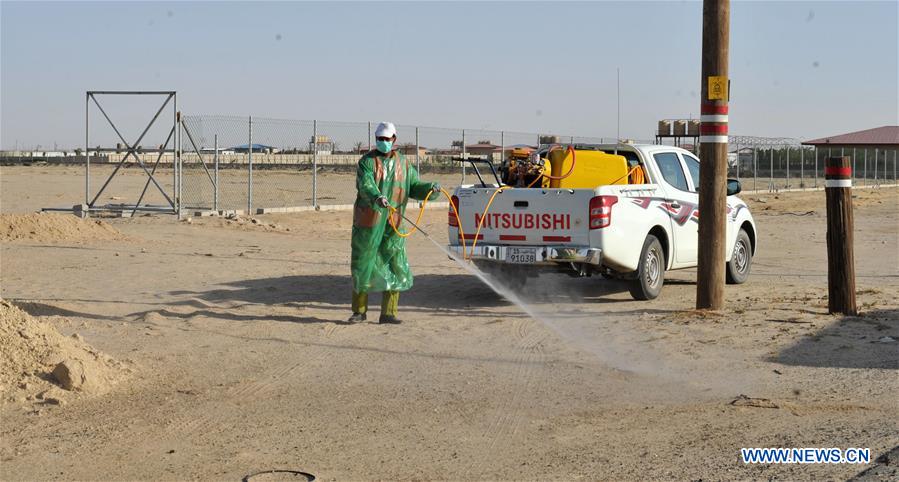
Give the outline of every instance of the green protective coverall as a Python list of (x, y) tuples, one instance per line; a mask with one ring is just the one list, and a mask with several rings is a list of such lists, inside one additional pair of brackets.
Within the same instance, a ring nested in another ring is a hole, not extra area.
[(402, 219), (399, 213), (404, 213), (408, 198), (424, 200), (436, 184), (420, 181), (415, 167), (399, 151), (393, 151), (388, 155), (372, 149), (359, 160), (357, 171), (357, 196), (355, 200), (351, 244), (351, 270), (353, 281), (353, 312), (365, 313), (367, 306), (367, 292), (385, 291), (385, 306), (395, 315), (398, 292), (407, 290), (412, 287), (413, 279), (405, 249), (405, 240), (396, 234), (388, 222), (391, 210), (376, 205), (375, 200), (382, 195), (398, 210), (393, 215), (393, 223), (404, 232), (408, 227), (400, 228)]

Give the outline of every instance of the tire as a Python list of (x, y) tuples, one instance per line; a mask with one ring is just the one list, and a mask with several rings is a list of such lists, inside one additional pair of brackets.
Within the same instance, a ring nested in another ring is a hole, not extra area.
[(749, 237), (745, 230), (740, 229), (737, 236), (733, 253), (731, 258), (726, 264), (726, 280), (727, 284), (741, 284), (748, 280), (752, 263), (752, 245)]
[(664, 284), (664, 280), (666, 261), (665, 255), (660, 242), (655, 236), (650, 234), (645, 239), (641, 253), (639, 265), (637, 271), (637, 278), (629, 283), (629, 289), (630, 293), (635, 300), (651, 300), (656, 298), (660, 293)]

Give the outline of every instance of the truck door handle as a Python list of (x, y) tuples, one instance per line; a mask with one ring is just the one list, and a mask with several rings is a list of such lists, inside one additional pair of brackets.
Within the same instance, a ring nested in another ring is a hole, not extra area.
[(514, 201), (514, 207), (528, 207), (529, 203), (528, 201)]
[(672, 201), (670, 204), (671, 207), (677, 209), (678, 209), (681, 207), (678, 201)]

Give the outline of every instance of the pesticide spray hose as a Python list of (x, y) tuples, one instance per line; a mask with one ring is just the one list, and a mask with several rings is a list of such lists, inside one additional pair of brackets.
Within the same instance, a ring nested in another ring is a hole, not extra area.
[(423, 201), (417, 218), (415, 224), (412, 229), (404, 233), (399, 231), (397, 225), (394, 224), (392, 215), (397, 212), (397, 209), (391, 205), (388, 205), (389, 210), (391, 211), (391, 215), (388, 219), (389, 223), (393, 229), (396, 234), (402, 238), (406, 238), (412, 235), (418, 228), (417, 226), (420, 224), (426, 205), (433, 192), (434, 191), (430, 191)]
[[(388, 219), (390, 225), (396, 234), (402, 238), (407, 238), (417, 230), (417, 227), (420, 223), (428, 201), (433, 193), (432, 190), (423, 201), (415, 224), (412, 229), (405, 233), (400, 232), (396, 224), (394, 224), (392, 215)], [(459, 226), (458, 226), (462, 247), (462, 256), (464, 260), (466, 256), (466, 247), (464, 233), (461, 224), (461, 217), (460, 217), (456, 206), (451, 202), (452, 195), (443, 188), (441, 186), (440, 190), (450, 201), (450, 205), (458, 221)], [(394, 206), (389, 206), (392, 214), (398, 211)]]

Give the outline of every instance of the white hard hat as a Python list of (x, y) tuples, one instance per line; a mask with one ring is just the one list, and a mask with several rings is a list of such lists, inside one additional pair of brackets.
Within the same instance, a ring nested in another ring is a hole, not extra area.
[(375, 137), (393, 137), (396, 133), (396, 128), (394, 124), (390, 122), (381, 122), (377, 127), (375, 133)]

